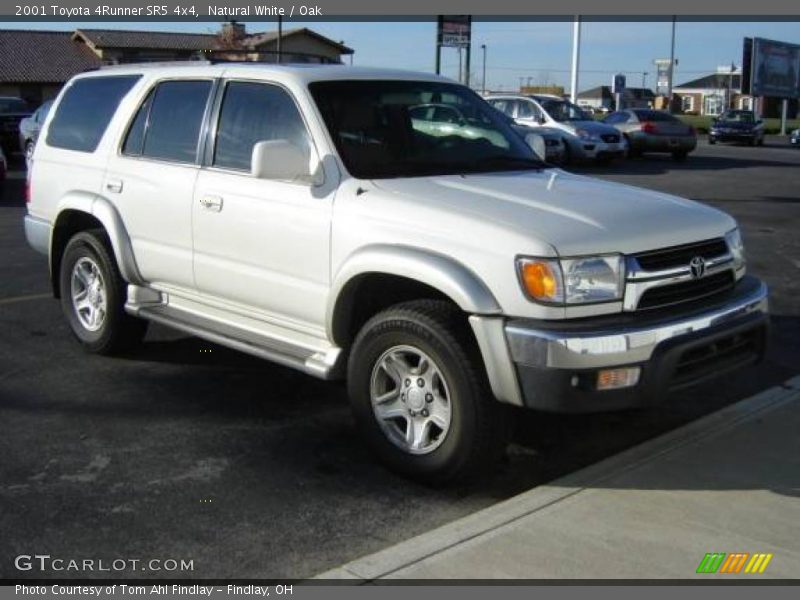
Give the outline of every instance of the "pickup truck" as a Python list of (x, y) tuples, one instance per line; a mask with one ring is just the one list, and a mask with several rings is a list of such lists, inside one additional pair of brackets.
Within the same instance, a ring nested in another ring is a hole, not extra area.
[[(673, 196), (571, 174), (543, 162), (498, 112), (468, 88), (430, 74), (339, 66), (208, 64), (113, 66), (74, 77), (62, 90), (44, 123), (29, 172), (26, 232), (30, 245), (49, 256), (51, 287), (77, 340), (89, 353), (118, 353), (143, 339), (148, 322), (159, 323), (324, 379), (346, 379), (355, 419), (374, 455), (404, 475), (434, 484), (481, 476), (503, 453), (516, 409), (587, 412), (649, 406), (673, 391), (754, 363), (764, 354), (768, 289), (747, 273), (742, 237), (733, 218), (711, 207)], [(425, 122), (431, 106), (460, 115), (458, 128)]]

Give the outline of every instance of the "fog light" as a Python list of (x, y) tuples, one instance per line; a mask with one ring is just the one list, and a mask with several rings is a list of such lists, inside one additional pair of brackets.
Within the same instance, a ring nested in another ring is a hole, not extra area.
[(638, 383), (641, 371), (640, 367), (630, 367), (626, 368), (600, 370), (597, 375), (596, 390), (608, 390), (617, 389), (634, 386)]

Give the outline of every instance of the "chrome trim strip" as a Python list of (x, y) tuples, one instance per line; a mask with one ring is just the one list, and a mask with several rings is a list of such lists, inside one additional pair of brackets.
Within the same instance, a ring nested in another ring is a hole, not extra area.
[(505, 330), (513, 362), (537, 367), (578, 369), (597, 368), (646, 362), (658, 345), (667, 340), (699, 331), (755, 313), (767, 314), (768, 310), (767, 286), (760, 280), (756, 288), (733, 299), (725, 306), (692, 316), (660, 322), (654, 325), (630, 328), (619, 331), (562, 331), (547, 329), (538, 329), (522, 321), (511, 322), (506, 325)]
[[(648, 271), (641, 268), (635, 257), (627, 256), (626, 266), (627, 280), (631, 281), (663, 279), (691, 273), (688, 265), (657, 271)], [(718, 269), (721, 265), (725, 265), (733, 261), (733, 255), (728, 253), (717, 257), (705, 259), (706, 269)]]
[[(627, 280), (625, 287), (625, 295), (623, 301), (623, 311), (627, 312), (636, 311), (642, 296), (650, 289), (690, 281), (695, 279), (688, 267), (675, 275), (659, 279), (653, 279)], [(703, 277), (696, 279), (699, 281), (710, 276), (727, 270), (731, 270), (732, 262), (732, 258), (727, 262), (718, 262), (706, 267), (706, 272)], [(678, 304), (682, 301), (678, 301), (673, 304)]]

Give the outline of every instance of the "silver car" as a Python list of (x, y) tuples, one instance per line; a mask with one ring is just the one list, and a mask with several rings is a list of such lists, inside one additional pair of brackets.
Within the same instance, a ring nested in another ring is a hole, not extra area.
[(633, 108), (615, 112), (604, 119), (604, 123), (613, 126), (623, 134), (628, 142), (629, 148), (629, 155), (634, 156), (647, 152), (670, 153), (675, 160), (683, 160), (697, 147), (697, 136), (693, 127), (684, 123), (667, 112), (649, 109), (637, 109)]
[(592, 115), (578, 106), (556, 96), (497, 95), (488, 97), (486, 101), (502, 112), (511, 117), (519, 124), (531, 127), (545, 127), (556, 130), (561, 134), (565, 147), (565, 163), (576, 162), (582, 160), (594, 160), (600, 163), (606, 163), (616, 158), (623, 158), (627, 151), (627, 145), (618, 131), (611, 126), (595, 121)]

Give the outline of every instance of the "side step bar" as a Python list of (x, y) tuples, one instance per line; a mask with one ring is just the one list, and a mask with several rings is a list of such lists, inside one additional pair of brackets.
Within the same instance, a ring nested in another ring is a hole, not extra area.
[(223, 346), (268, 360), (275, 363), (302, 371), (319, 379), (333, 379), (336, 375), (336, 365), (340, 352), (339, 348), (332, 348), (327, 353), (293, 345), (284, 341), (272, 339), (244, 329), (216, 321), (163, 304), (151, 304), (137, 305), (129, 302), (126, 306), (126, 311), (135, 316), (179, 330)]

